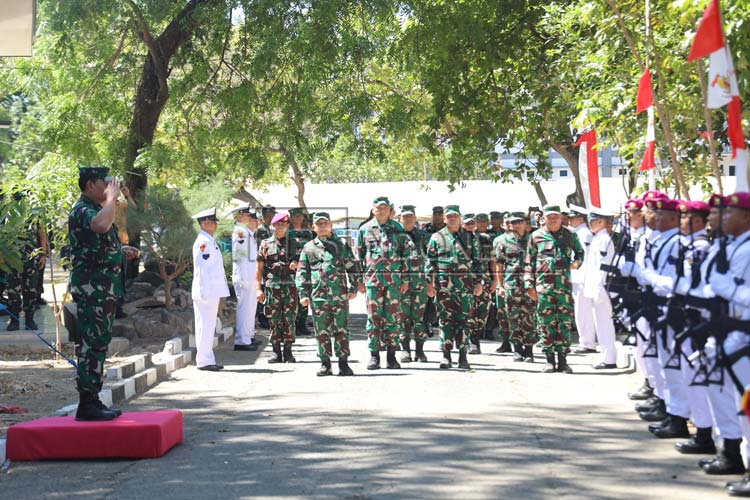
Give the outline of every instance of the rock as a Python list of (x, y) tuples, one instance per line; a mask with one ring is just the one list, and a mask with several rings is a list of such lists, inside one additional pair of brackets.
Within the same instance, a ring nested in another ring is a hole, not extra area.
[(112, 332), (114, 337), (122, 337), (132, 341), (139, 337), (133, 325), (129, 320), (125, 319), (118, 319), (113, 322)]
[(130, 342), (127, 338), (119, 337), (113, 337), (110, 342), (108, 352), (111, 355), (115, 355), (119, 353), (123, 353), (128, 350), (130, 346)]
[(163, 284), (163, 281), (158, 273), (149, 270), (145, 270), (138, 275), (133, 281), (136, 283), (146, 283), (150, 284), (154, 288), (159, 286)]
[(125, 297), (125, 302), (127, 303), (150, 297), (152, 297), (154, 294), (155, 287), (148, 283), (142, 282), (134, 282), (129, 289), (127, 289)]
[(173, 328), (166, 324), (156, 321), (147, 319), (137, 318), (133, 320), (133, 325), (139, 337), (143, 339), (156, 338), (172, 338), (174, 332)]

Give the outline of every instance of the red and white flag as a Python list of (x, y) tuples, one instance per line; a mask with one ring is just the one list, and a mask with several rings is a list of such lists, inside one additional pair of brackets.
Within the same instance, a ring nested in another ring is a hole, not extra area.
[(736, 160), (736, 191), (750, 191), (750, 174), (748, 170), (748, 158), (745, 140), (741, 122), (741, 106), (736, 75), (729, 47), (724, 34), (720, 9), (719, 0), (710, 0), (699, 25), (688, 56), (688, 62), (704, 57), (709, 56), (709, 71), (707, 101), (707, 108), (718, 108), (728, 105), (727, 113), (728, 135), (732, 149), (732, 158)]
[(581, 135), (575, 145), (580, 146), (579, 153), (579, 162), (578, 167), (586, 208), (593, 207), (601, 208), (599, 183), (598, 154), (596, 148), (596, 134), (593, 129)]
[(647, 110), (648, 122), (646, 136), (646, 147), (639, 170), (643, 171), (655, 169), (655, 132), (653, 102), (650, 70), (647, 66), (639, 81), (637, 98), (636, 115)]

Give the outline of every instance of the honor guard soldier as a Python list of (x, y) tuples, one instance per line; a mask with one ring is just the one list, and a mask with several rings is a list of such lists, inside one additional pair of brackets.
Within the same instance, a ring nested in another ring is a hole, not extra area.
[(236, 330), (234, 350), (241, 351), (257, 351), (257, 345), (254, 338), (255, 334), (255, 321), (257, 305), (257, 299), (255, 287), (255, 279), (257, 263), (258, 244), (255, 238), (259, 222), (258, 217), (254, 210), (248, 205), (239, 208), (235, 216), (236, 220), (232, 235), (232, 281), (237, 299), (236, 320)]
[(451, 352), (455, 343), (459, 351), (458, 368), (471, 369), (467, 359), (469, 328), (468, 320), (474, 297), (482, 293), (481, 268), (478, 245), (470, 233), (462, 228), (460, 209), (458, 205), (447, 205), (445, 211), (445, 227), (432, 235), (428, 244), (425, 270), (428, 295), (435, 297), (438, 310), (441, 346), (443, 357), (440, 368), (447, 369), (452, 367)]
[(391, 204), (387, 197), (376, 197), (373, 202), (373, 219), (360, 228), (358, 240), (358, 255), (364, 274), (368, 318), (366, 328), (369, 340), (368, 345), (371, 356), (367, 369), (371, 370), (380, 369), (380, 346), (385, 346), (387, 350), (387, 368), (396, 369), (401, 368), (395, 356), (396, 347), (400, 344), (399, 331), (403, 323), (401, 302), (402, 296), (408, 292), (410, 272), (409, 264), (412, 253), (412, 244), (399, 223), (390, 219)]
[(537, 304), (537, 319), (542, 337), (543, 349), (547, 359), (547, 364), (543, 370), (544, 373), (556, 372), (573, 373), (567, 363), (573, 320), (572, 288), (570, 281), (570, 270), (579, 268), (583, 260), (584, 250), (577, 236), (562, 225), (560, 207), (556, 205), (547, 205), (543, 208), (545, 220), (543, 226), (531, 234), (525, 262), (524, 285), (529, 295)]
[(193, 215), (201, 229), (192, 247), (193, 265), (192, 297), (195, 318), (196, 364), (199, 370), (210, 371), (219, 371), (225, 367), (216, 363), (213, 351), (213, 343), (216, 331), (216, 322), (219, 305), (221, 298), (228, 297), (229, 293), (221, 252), (214, 238), (218, 224), (215, 208), (211, 208)]
[[(71, 256), (70, 290), (77, 309), (76, 329), (80, 343), (76, 346), (77, 360), (77, 384), (80, 400), (75, 420), (95, 421), (112, 420), (122, 413), (118, 410), (110, 410), (100, 401), (98, 395), (103, 385), (104, 369), (108, 348), (112, 335), (112, 326), (119, 296), (123, 293), (121, 279), (123, 251), (114, 223), (115, 206), (120, 190), (119, 182), (109, 177), (107, 167), (80, 167), (78, 184), (82, 194), (72, 208), (68, 220), (68, 238)], [(125, 252), (127, 257), (134, 258), (137, 254), (128, 248)]]
[(330, 217), (327, 212), (315, 212), (312, 217), (313, 227), (317, 235), (314, 239), (306, 243), (301, 253), (297, 268), (295, 281), (301, 305), (306, 308), (312, 307), (316, 338), (318, 342), (318, 356), (321, 361), (321, 366), (317, 373), (318, 377), (332, 375), (331, 358), (334, 352), (338, 356), (339, 376), (350, 376), (354, 373), (347, 363), (350, 355), (348, 322), (349, 316), (349, 301), (356, 297), (358, 289), (362, 287), (361, 272), (349, 245), (342, 239), (332, 237), (333, 232)]
[[(575, 324), (579, 337), (579, 346), (573, 351), (579, 354), (596, 353), (596, 336), (593, 318), (591, 312), (593, 305), (592, 301), (583, 294), (583, 286), (584, 268), (571, 271), (571, 281), (573, 288), (573, 295), (575, 319)], [(593, 238), (593, 234), (587, 223), (588, 209), (574, 205), (569, 205), (569, 226), (577, 236), (584, 249), (584, 259)]]
[(292, 350), (292, 346), (296, 338), (296, 322), (298, 298), (294, 280), (297, 266), (296, 255), (288, 238), (289, 216), (283, 212), (275, 215), (271, 222), (274, 234), (260, 243), (256, 275), (256, 290), (258, 301), (265, 304), (265, 314), (269, 321), (271, 332), (271, 340), (274, 356), (268, 363), (296, 363)]
[[(304, 246), (315, 237), (315, 233), (305, 225), (305, 214), (302, 208), (293, 208), (289, 210), (290, 222), (290, 227), (287, 233), (287, 237), (294, 250), (296, 259), (298, 260)], [(307, 328), (308, 307), (303, 307), (300, 303), (295, 322), (297, 335), (311, 335)]]
[(428, 326), (424, 320), (427, 303), (427, 293), (424, 273), (425, 255), (429, 234), (416, 227), (415, 205), (403, 205), (400, 212), (400, 221), (406, 234), (413, 244), (411, 260), (410, 286), (402, 303), (404, 318), (404, 324), (400, 339), (402, 350), (401, 363), (408, 363), (412, 361), (410, 343), (413, 336), (416, 346), (414, 361), (428, 362), (424, 351), (424, 344), (428, 337)]

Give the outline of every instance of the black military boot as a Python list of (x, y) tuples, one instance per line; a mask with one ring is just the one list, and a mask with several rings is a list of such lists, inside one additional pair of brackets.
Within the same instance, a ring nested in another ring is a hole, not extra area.
[(653, 396), (653, 389), (650, 385), (648, 379), (644, 379), (644, 384), (639, 388), (635, 391), (627, 394), (627, 397), (632, 400), (647, 400)]
[(39, 328), (35, 321), (34, 322), (33, 313), (33, 309), (32, 312), (26, 312), (25, 317), (25, 330), (30, 330), (35, 331), (39, 329)]
[(75, 419), (78, 421), (108, 421), (117, 418), (118, 414), (114, 411), (100, 407), (97, 403), (98, 398), (94, 395), (90, 393), (80, 393), (80, 399)]
[(379, 351), (373, 351), (375, 352), (371, 352), (371, 356), (370, 361), (369, 361), (367, 366), (367, 370), (375, 370), (380, 369), (380, 355)]
[(321, 366), (317, 372), (317, 376), (321, 377), (326, 376), (333, 375), (333, 373), (330, 360), (326, 360), (321, 362)]
[(19, 330), (20, 326), (19, 322), (16, 318), (11, 318), (8, 323), (6, 329), (6, 331), (15, 331)]
[(297, 321), (296, 322), (296, 335), (309, 336), (310, 332), (307, 327), (305, 318), (303, 318)]
[(505, 353), (509, 353), (513, 352), (509, 337), (505, 336), (501, 345), (496, 352)]
[(464, 350), (460, 350), (459, 352), (458, 367), (460, 369), (470, 370), (471, 368), (467, 358), (467, 352)]
[(447, 369), (452, 368), (451, 352), (451, 348), (445, 347), (443, 349), (443, 359), (440, 364), (439, 367), (442, 369)]
[(702, 468), (707, 474), (714, 475), (722, 475), (741, 474), (745, 472), (745, 467), (740, 452), (741, 439), (724, 439), (723, 449), (719, 455), (712, 461), (706, 464)]
[(664, 407), (664, 401), (656, 396), (652, 396), (652, 397), (640, 403), (636, 403), (634, 407), (636, 412), (641, 412), (650, 411), (659, 406)]
[(425, 363), (427, 362), (427, 358), (424, 352), (424, 341), (417, 340), (416, 343), (415, 361), (417, 361)]
[(354, 372), (353, 371), (348, 364), (348, 356), (340, 356), (338, 360), (339, 372), (338, 376), (353, 376)]
[(283, 351), (283, 359), (284, 363), (296, 363), (296, 360), (293, 355), (292, 350), (292, 344), (290, 343), (285, 343)]
[(471, 336), (470, 341), (471, 346), (468, 352), (470, 354), (481, 354), (480, 343), (478, 336)]
[(556, 372), (556, 368), (555, 353), (553, 352), (546, 353), (546, 357), (547, 363), (541, 373), (552, 373)]
[(408, 363), (412, 362), (410, 346), (410, 341), (402, 341), (401, 345), (402, 347), (402, 351), (400, 359), (401, 364), (402, 363)]
[(662, 400), (661, 403), (655, 407), (650, 410), (642, 412), (639, 412), (639, 417), (643, 420), (649, 422), (658, 422), (664, 420), (667, 416), (666, 408), (664, 403)]
[(283, 361), (281, 347), (280, 343), (274, 343), (272, 349), (273, 347), (274, 356), (267, 362), (272, 363), (282, 363)]
[(716, 454), (716, 448), (712, 436), (712, 427), (706, 428), (698, 428), (695, 436), (691, 437), (687, 442), (675, 443), (675, 447), (678, 452), (685, 454)]
[(116, 409), (108, 408), (99, 398), (98, 394), (96, 394), (95, 397), (95, 403), (99, 408), (110, 411), (114, 412), (116, 414), (116, 418), (122, 415), (122, 411), (118, 409)]
[(670, 415), (670, 417), (667, 424), (653, 430), (649, 429), (655, 437), (662, 439), (689, 438), (690, 434), (687, 425), (687, 419), (676, 415)]
[(738, 481), (728, 482), (726, 485), (726, 489), (730, 496), (750, 497), (750, 474), (746, 474), (742, 479)]
[(531, 344), (529, 345), (524, 346), (524, 362), (529, 363), (534, 363), (533, 345)]
[(387, 346), (387, 369), (400, 369), (401, 367), (396, 358), (396, 350), (395, 346)]
[(572, 374), (573, 372), (567, 363), (566, 358), (566, 353), (558, 353), (558, 359), (557, 372), (562, 373)]
[(525, 350), (523, 345), (519, 344), (515, 344), (514, 347), (513, 361), (516, 362), (523, 362), (524, 360), (524, 356)]

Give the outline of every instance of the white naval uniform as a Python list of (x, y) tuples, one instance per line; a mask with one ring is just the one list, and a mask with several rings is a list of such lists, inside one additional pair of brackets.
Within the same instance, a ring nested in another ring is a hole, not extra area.
[(192, 249), (193, 257), (193, 270), (192, 295), (195, 319), (195, 335), (197, 352), (196, 357), (196, 365), (199, 367), (216, 364), (213, 351), (213, 342), (215, 334), (216, 322), (219, 303), (221, 298), (230, 296), (225, 274), (221, 252), (213, 237), (205, 231), (201, 231), (195, 241)]
[[(636, 262), (641, 255), (640, 264), (644, 263), (642, 259), (643, 254), (641, 249), (646, 246), (646, 231), (650, 232), (652, 231), (644, 226), (637, 229), (629, 228), (630, 233), (631, 243), (636, 250)], [(636, 337), (635, 359), (637, 368), (644, 377), (649, 380), (649, 384), (653, 387), (652, 377), (649, 376), (648, 368), (643, 355), (646, 346), (637, 334)], [(616, 264), (625, 260), (621, 254), (616, 260)], [(629, 321), (628, 315), (623, 315), (624, 321)]]
[(254, 233), (243, 224), (236, 224), (232, 236), (232, 259), (233, 263), (232, 280), (237, 298), (235, 345), (250, 345), (253, 341), (255, 330), (255, 319), (257, 303), (255, 280), (258, 245), (254, 237)]
[(612, 318), (612, 305), (606, 289), (607, 272), (601, 270), (601, 265), (613, 262), (615, 251), (614, 245), (607, 229), (602, 229), (594, 235), (586, 254), (583, 265), (584, 276), (583, 291), (583, 296), (591, 302), (591, 309), (587, 311), (581, 311), (581, 314), (589, 314), (595, 327), (596, 336), (601, 348), (601, 362), (608, 364), (615, 364), (617, 360), (615, 341), (615, 330)]
[[(574, 302), (574, 316), (579, 338), (579, 344), (584, 347), (590, 349), (596, 349), (596, 336), (595, 327), (591, 311), (593, 307), (593, 301), (585, 296), (583, 292), (584, 284), (584, 271), (581, 267), (571, 271), (570, 277)], [(584, 223), (573, 229), (578, 238), (584, 250), (584, 261), (589, 251), (589, 247), (593, 238), (593, 234), (585, 223)]]

